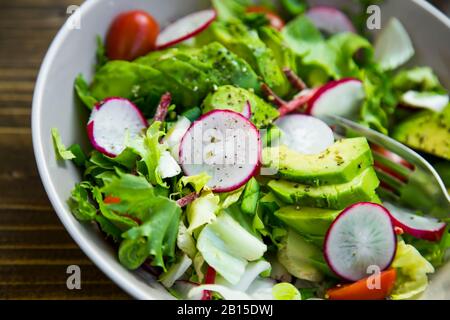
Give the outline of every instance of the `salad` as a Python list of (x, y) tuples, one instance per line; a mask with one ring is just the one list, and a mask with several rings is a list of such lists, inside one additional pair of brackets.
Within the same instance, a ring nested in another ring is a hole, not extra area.
[(68, 203), (78, 221), (95, 224), (117, 249), (119, 262), (129, 270), (143, 268), (154, 275), (169, 292), (179, 299), (409, 299), (418, 297), (427, 287), (429, 277), (445, 260), (450, 241), (447, 222), (382, 201), (378, 190), (390, 188), (380, 184), (377, 174), (381, 169), (394, 180), (403, 180), (374, 160), (374, 153), (382, 153), (402, 167), (411, 165), (378, 146), (370, 146), (366, 139), (350, 134), (338, 135), (320, 117), (331, 114), (348, 118), (388, 135), (426, 155), (449, 184), (450, 168), (450, 110), (448, 94), (431, 69), (425, 66), (404, 67), (414, 54), (414, 47), (402, 23), (394, 17), (385, 25), (375, 42), (364, 32), (367, 1), (361, 1), (361, 13), (347, 13), (331, 7), (311, 7), (301, 0), (281, 0), (282, 11), (270, 6), (255, 6), (247, 0), (212, 0), (212, 8), (186, 15), (160, 31), (158, 23), (149, 13), (141, 11), (124, 12), (113, 20), (105, 41), (98, 37), (96, 72), (90, 85), (81, 74), (75, 79), (75, 91), (80, 101), (91, 114), (85, 128), (92, 148), (84, 151), (78, 143), (66, 148), (56, 128), (51, 131), (59, 158), (72, 161), (83, 173), (83, 180), (75, 185)]

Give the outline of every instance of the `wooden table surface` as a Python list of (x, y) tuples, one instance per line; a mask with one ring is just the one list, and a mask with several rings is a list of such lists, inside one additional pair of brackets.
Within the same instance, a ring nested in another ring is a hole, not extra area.
[[(50, 43), (59, 28), (67, 18), (66, 9), (69, 5), (80, 4), (82, 0), (0, 0), (0, 299), (125, 299), (129, 297), (92, 264), (69, 236), (54, 212), (43, 189), (36, 167), (32, 149), (30, 124), (32, 95), (39, 66)], [(82, 290), (68, 290), (66, 286), (66, 268), (73, 264), (80, 265), (82, 274)], [(449, 9), (448, 1), (437, 1), (446, 6), (445, 10)]]
[[(35, 82), (40, 64), (51, 41), (59, 28), (67, 18), (66, 9), (70, 4), (80, 4), (82, 0), (0, 0), (0, 299), (123, 299), (129, 298), (91, 262), (78, 247), (65, 230), (51, 207), (38, 175), (32, 148), (30, 124), (32, 96)], [(81, 290), (68, 290), (66, 284), (66, 267), (73, 264), (79, 265), (81, 269)]]

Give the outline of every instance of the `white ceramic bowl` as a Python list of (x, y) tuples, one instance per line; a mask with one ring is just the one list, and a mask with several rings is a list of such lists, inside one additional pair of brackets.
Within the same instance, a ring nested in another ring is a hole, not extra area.
[[(92, 261), (108, 276), (130, 295), (138, 299), (169, 299), (173, 298), (153, 278), (143, 271), (131, 272), (122, 267), (117, 260), (115, 250), (105, 241), (103, 236), (90, 224), (84, 224), (77, 221), (70, 212), (67, 202), (74, 184), (80, 180), (80, 172), (70, 163), (61, 163), (56, 160), (50, 134), (51, 127), (57, 127), (60, 131), (65, 144), (80, 143), (89, 149), (84, 125), (88, 116), (84, 108), (76, 102), (73, 89), (74, 78), (80, 73), (91, 79), (95, 62), (96, 35), (104, 36), (111, 21), (120, 12), (132, 9), (144, 9), (156, 17), (162, 25), (186, 14), (209, 6), (208, 0), (88, 0), (79, 8), (81, 16), (80, 29), (70, 29), (74, 22), (69, 19), (56, 36), (42, 64), (34, 94), (32, 116), (32, 128), (34, 151), (40, 175), (49, 198), (60, 219), (72, 237)], [(447, 42), (450, 37), (450, 22), (443, 14), (422, 0), (387, 0), (382, 9), (382, 20), (386, 21), (390, 16), (396, 16), (402, 21), (412, 36), (417, 51), (416, 62), (433, 67), (437, 72), (446, 86), (450, 89), (450, 77), (447, 63), (450, 61), (450, 49)], [(450, 264), (437, 274), (425, 296), (429, 298), (450, 299)], [(320, 3), (328, 3), (337, 1), (313, 1)]]

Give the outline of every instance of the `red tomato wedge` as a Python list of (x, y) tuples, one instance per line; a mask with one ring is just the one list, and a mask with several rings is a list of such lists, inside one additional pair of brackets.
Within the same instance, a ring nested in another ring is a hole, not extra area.
[(153, 17), (144, 11), (136, 10), (122, 13), (114, 19), (109, 29), (106, 40), (106, 49), (108, 58), (112, 60), (124, 60), (131, 61), (155, 49), (156, 44), (156, 40), (159, 34), (159, 25)]
[(362, 279), (354, 283), (343, 285), (327, 290), (326, 297), (331, 300), (381, 300), (386, 298), (391, 292), (394, 286), (396, 278), (396, 269), (390, 269), (380, 273), (379, 286), (380, 287), (370, 288), (368, 278)]

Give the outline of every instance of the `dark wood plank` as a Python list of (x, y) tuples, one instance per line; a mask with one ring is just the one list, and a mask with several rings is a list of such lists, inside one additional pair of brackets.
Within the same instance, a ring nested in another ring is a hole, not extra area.
[(13, 299), (28, 300), (32, 299), (37, 300), (58, 300), (64, 298), (64, 299), (83, 300), (122, 300), (128, 298), (117, 286), (111, 283), (107, 284), (94, 284), (88, 283), (86, 284), (81, 284), (81, 290), (68, 290), (65, 284), (50, 285), (48, 284), (35, 284), (13, 285), (0, 285), (0, 299)]

